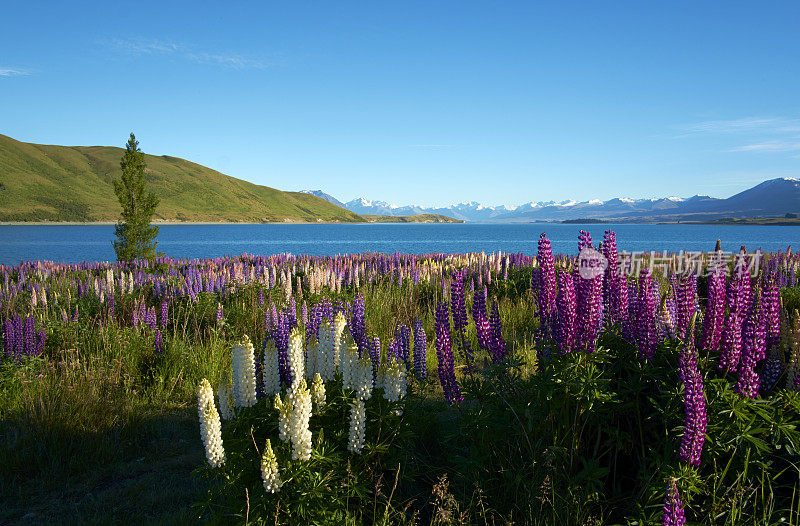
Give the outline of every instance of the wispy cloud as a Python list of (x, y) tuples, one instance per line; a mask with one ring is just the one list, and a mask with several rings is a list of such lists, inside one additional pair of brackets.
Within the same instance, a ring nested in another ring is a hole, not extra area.
[(681, 132), (676, 138), (696, 137), (701, 135), (712, 136), (728, 136), (735, 137), (738, 144), (732, 146), (723, 151), (732, 152), (773, 153), (791, 153), (800, 151), (800, 119), (784, 117), (747, 117), (738, 119), (704, 121), (681, 127)]
[(5, 77), (24, 76), (29, 75), (30, 71), (22, 69), (16, 68), (4, 67), (0, 67), (0, 77)]
[(217, 66), (228, 69), (242, 70), (249, 69), (264, 69), (269, 65), (263, 61), (234, 53), (219, 51), (212, 52), (200, 50), (183, 43), (154, 39), (133, 38), (131, 39), (113, 39), (104, 43), (109, 44), (118, 50), (124, 53), (137, 56), (156, 55), (172, 56), (196, 63)]

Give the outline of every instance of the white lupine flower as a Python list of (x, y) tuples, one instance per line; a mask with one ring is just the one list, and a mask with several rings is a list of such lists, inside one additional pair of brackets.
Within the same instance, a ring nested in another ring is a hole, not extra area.
[(351, 404), (350, 417), (350, 426), (348, 444), (348, 451), (358, 454), (360, 454), (365, 440), (365, 423), (366, 415), (364, 401), (358, 398)]
[(271, 441), (267, 439), (265, 448), (261, 460), (261, 470), (263, 483), (265, 490), (269, 493), (274, 493), (278, 492), (283, 484), (279, 476), (279, 473), (277, 459), (271, 446)]
[(223, 465), (226, 459), (222, 441), (220, 418), (214, 403), (214, 392), (208, 380), (204, 378), (200, 383), (198, 389), (198, 411), (200, 426), (201, 436), (204, 446), (208, 462), (212, 467), (217, 468)]
[(232, 358), (234, 401), (236, 407), (250, 407), (256, 404), (256, 387), (254, 350), (249, 337), (245, 335), (242, 341), (234, 345), (232, 351)]
[(341, 353), (344, 351), (342, 345), (345, 339), (345, 330), (347, 326), (346, 320), (342, 312), (338, 312), (334, 318), (333, 327), (333, 344), (336, 354), (334, 355), (335, 363), (335, 368), (340, 366)]
[(282, 400), (280, 394), (276, 392), (274, 400), (274, 407), (278, 412), (278, 423), (279, 439), (285, 442), (289, 440), (292, 417), (292, 407), (291, 398), (287, 395), (285, 400)]
[(235, 409), (232, 386), (231, 386), (229, 381), (225, 381), (219, 385), (217, 391), (217, 397), (219, 405), (219, 412), (221, 417), (225, 420), (231, 420), (235, 418)]
[(289, 430), (292, 446), (292, 459), (305, 461), (310, 458), (312, 437), (309, 427), (309, 421), (312, 409), (311, 393), (306, 384), (305, 378), (302, 378), (286, 396), (291, 399), (292, 410), (291, 419), (289, 423)]
[(306, 355), (305, 375), (308, 380), (312, 380), (319, 371), (318, 367), (319, 361), (318, 343), (312, 334), (307, 346)]
[(384, 398), (391, 402), (396, 402), (405, 397), (407, 388), (405, 365), (392, 360), (386, 367), (384, 379)]
[(301, 379), (304, 379), (305, 358), (303, 348), (303, 333), (298, 325), (290, 333), (288, 345), (288, 357), (289, 365), (293, 375), (293, 383), (292, 387), (296, 386)]
[(342, 385), (343, 389), (354, 389), (358, 386), (355, 383), (356, 370), (358, 358), (357, 353), (357, 348), (351, 337), (344, 338), (340, 346), (341, 348), (339, 366), (342, 377)]
[(337, 350), (333, 345), (333, 332), (329, 321), (326, 319), (321, 322), (319, 329), (318, 354), (320, 358), (319, 362), (318, 369), (324, 381), (329, 381), (333, 379), (335, 375), (335, 366), (336, 368), (335, 354)]
[(316, 413), (319, 414), (326, 404), (326, 397), (325, 386), (319, 373), (316, 373), (311, 386), (311, 390), (313, 401), (316, 407)]
[(280, 380), (278, 353), (273, 341), (269, 339), (265, 346), (262, 368), (263, 385), (265, 394), (269, 396), (280, 392), (281, 387)]
[(368, 356), (362, 358), (357, 360), (356, 361), (353, 367), (354, 377), (354, 387), (356, 390), (356, 397), (362, 400), (368, 400), (371, 396), (373, 380), (373, 376), (372, 363)]

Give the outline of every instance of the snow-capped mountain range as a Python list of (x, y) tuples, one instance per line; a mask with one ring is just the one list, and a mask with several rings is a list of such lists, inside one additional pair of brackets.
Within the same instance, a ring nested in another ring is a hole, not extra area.
[(615, 198), (604, 201), (597, 199), (585, 201), (531, 201), (519, 206), (486, 206), (477, 202), (466, 202), (443, 207), (422, 207), (414, 205), (399, 206), (382, 201), (357, 198), (344, 203), (319, 190), (303, 190), (303, 192), (315, 195), (358, 214), (403, 215), (430, 214), (440, 214), (471, 222), (520, 222), (555, 221), (573, 219), (614, 219), (628, 221), (658, 221), (714, 219), (724, 217), (765, 217), (782, 216), (788, 212), (800, 213), (800, 179), (790, 178), (779, 178), (766, 181), (726, 199), (715, 198), (704, 195), (696, 195), (688, 198), (670, 197), (647, 199)]

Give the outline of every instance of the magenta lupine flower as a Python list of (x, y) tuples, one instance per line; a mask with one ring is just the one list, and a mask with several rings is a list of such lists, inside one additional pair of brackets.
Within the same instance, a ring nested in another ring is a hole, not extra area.
[(557, 293), (555, 263), (552, 252), (551, 243), (543, 232), (538, 242), (538, 252), (537, 259), (539, 266), (536, 276), (536, 282), (537, 300), (539, 308), (540, 330), (543, 337), (547, 339), (553, 339), (555, 334), (555, 328), (557, 320), (557, 310), (556, 305)]
[(760, 384), (760, 378), (755, 369), (759, 361), (765, 356), (766, 336), (765, 317), (763, 311), (763, 305), (757, 288), (755, 300), (745, 321), (743, 331), (741, 361), (739, 369), (739, 377), (734, 390), (745, 397), (754, 398), (758, 395)]
[(741, 280), (735, 279), (729, 283), (727, 295), (728, 309), (728, 314), (725, 318), (725, 323), (722, 336), (720, 360), (718, 366), (719, 369), (734, 372), (738, 370), (742, 347), (742, 328), (746, 311), (744, 311), (744, 293)]
[(426, 334), (421, 320), (418, 317), (415, 322), (414, 331), (414, 350), (413, 348), (415, 374), (418, 379), (425, 379), (427, 375), (426, 368), (427, 340)]
[(579, 235), (578, 252), (586, 248), (593, 248), (593, 241), (590, 233), (584, 230), (580, 230)]
[(681, 350), (679, 365), (679, 375), (684, 385), (685, 426), (679, 451), (679, 459), (692, 465), (699, 466), (707, 427), (706, 402), (703, 379), (698, 366), (698, 357), (694, 343), (693, 328)]
[(703, 330), (702, 345), (705, 350), (714, 351), (719, 350), (723, 332), (724, 324), (724, 317), (726, 297), (726, 283), (723, 265), (720, 258), (715, 256), (709, 268), (707, 299), (707, 304), (703, 321)]
[(690, 323), (691, 318), (695, 311), (697, 300), (697, 279), (696, 275), (692, 273), (687, 276), (682, 277), (678, 284), (676, 292), (676, 315), (674, 320), (675, 332), (676, 336), (680, 339), (684, 339)]
[(573, 277), (566, 271), (562, 271), (558, 273), (559, 288), (557, 301), (558, 303), (558, 323), (556, 336), (558, 347), (561, 353), (569, 353), (574, 349), (576, 328), (575, 328), (577, 308)]
[(642, 269), (640, 275), (638, 290), (635, 327), (637, 347), (641, 358), (646, 361), (652, 359), (658, 342), (657, 307), (650, 269)]
[(662, 526), (684, 526), (686, 523), (685, 514), (680, 496), (677, 488), (675, 479), (671, 478), (665, 497), (665, 501), (662, 516)]
[(485, 350), (490, 350), (492, 337), (491, 328), (489, 320), (484, 317), (480, 319), (476, 324), (476, 330), (478, 342), (480, 349)]
[(766, 274), (762, 288), (762, 302), (767, 334), (766, 335), (766, 346), (769, 348), (779, 345), (781, 333), (780, 320), (780, 310), (781, 306), (780, 291), (780, 287), (776, 279), (771, 276), (767, 279)]
[(450, 337), (450, 326), (448, 305), (444, 302), (440, 302), (436, 311), (436, 342), (438, 365), (438, 374), (445, 398), (450, 405), (459, 403), (463, 400), (458, 383), (455, 376), (455, 369), (452, 349)]
[[(602, 253), (609, 263), (604, 273), (603, 280), (603, 297), (605, 320), (607, 325), (610, 326), (624, 319), (622, 315), (623, 310), (621, 300), (623, 299), (619, 293), (620, 291), (618, 282), (624, 277), (620, 276), (619, 266), (619, 262), (615, 232), (610, 230), (605, 230), (602, 246)], [(625, 298), (627, 300), (627, 288), (624, 288)], [(624, 310), (627, 313), (627, 304)]]
[(502, 336), (502, 327), (499, 312), (499, 307), (496, 299), (493, 303), (492, 311), (489, 322), (491, 331), (490, 344), (490, 349), (492, 353), (492, 358), (495, 363), (501, 361), (507, 355), (506, 343)]
[(602, 275), (587, 280), (579, 277), (579, 282), (577, 304), (576, 327), (577, 331), (576, 338), (577, 348), (585, 352), (594, 352), (602, 318)]

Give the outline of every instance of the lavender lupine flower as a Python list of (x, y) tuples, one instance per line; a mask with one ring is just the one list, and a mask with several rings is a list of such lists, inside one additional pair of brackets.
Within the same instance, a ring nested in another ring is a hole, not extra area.
[(301, 321), (303, 326), (306, 327), (308, 324), (309, 319), (308, 316), (308, 310), (306, 301), (304, 300), (301, 307)]
[(445, 398), (450, 405), (460, 403), (463, 399), (455, 375), (454, 361), (453, 356), (450, 337), (450, 330), (449, 311), (447, 303), (440, 302), (436, 311), (436, 342), (438, 365), (438, 374), (443, 390)]
[(223, 324), (224, 317), (223, 312), (223, 306), (219, 302), (216, 314), (216, 324), (217, 328), (221, 328)]
[(765, 317), (759, 291), (757, 287), (756, 296), (744, 325), (742, 341), (742, 353), (738, 380), (734, 390), (746, 398), (756, 398), (760, 385), (760, 378), (755, 369), (758, 363), (765, 356), (766, 336)]
[(707, 295), (707, 304), (703, 321), (703, 330), (702, 345), (705, 350), (714, 351), (720, 350), (719, 349), (724, 327), (724, 318), (726, 295), (726, 283), (724, 270), (725, 270), (721, 255), (714, 255), (709, 266), (709, 271)]
[(641, 358), (646, 361), (652, 359), (658, 342), (658, 334), (656, 304), (651, 273), (650, 269), (642, 269), (640, 275), (637, 300), (635, 329), (637, 346), (639, 350)]
[(577, 308), (573, 277), (566, 271), (562, 271), (558, 274), (559, 288), (557, 301), (558, 303), (558, 323), (556, 336), (558, 347), (561, 353), (569, 353), (574, 349), (576, 328), (575, 328)]
[(264, 298), (263, 289), (260, 289), (259, 292), (258, 303), (259, 301), (259, 306), (262, 307), (264, 306)]
[(489, 346), (492, 353), (492, 358), (495, 363), (501, 361), (507, 355), (506, 343), (502, 336), (502, 327), (499, 312), (499, 307), (496, 299), (493, 303), (492, 311), (489, 322), (491, 333)]
[(680, 460), (696, 466), (700, 465), (702, 450), (704, 444), (707, 425), (706, 403), (703, 379), (698, 366), (698, 358), (696, 349), (694, 345), (694, 328), (692, 325), (685, 343), (682, 347), (679, 364), (679, 375), (684, 385), (685, 426), (679, 451)]
[(414, 357), (414, 366), (415, 374), (418, 379), (425, 379), (427, 375), (426, 368), (427, 340), (426, 334), (421, 320), (418, 317), (415, 322), (414, 331), (414, 347), (413, 351)]
[(108, 318), (112, 323), (115, 319), (115, 299), (113, 294), (112, 294), (109, 299), (108, 306)]
[[(168, 311), (169, 305), (168, 301), (164, 300), (161, 304), (161, 314), (160, 325), (162, 328), (166, 328), (168, 323)], [(112, 299), (113, 301), (113, 296)]]
[(538, 252), (537, 259), (539, 266), (537, 274), (537, 299), (540, 316), (541, 332), (543, 337), (549, 340), (554, 338), (557, 314), (556, 304), (557, 296), (555, 264), (549, 239), (542, 233), (538, 242)]
[(662, 516), (662, 526), (684, 526), (686, 523), (685, 514), (680, 496), (677, 488), (675, 479), (671, 478), (665, 497), (665, 501)]

